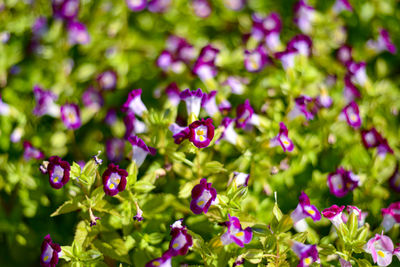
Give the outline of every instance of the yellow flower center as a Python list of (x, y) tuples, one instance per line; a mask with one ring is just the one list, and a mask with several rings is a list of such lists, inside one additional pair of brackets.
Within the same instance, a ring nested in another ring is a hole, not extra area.
[(380, 257), (385, 257), (385, 253), (379, 250), (377, 253)]
[(310, 215), (314, 215), (315, 213), (315, 211), (311, 209), (312, 210), (308, 210), (308, 212)]
[(49, 256), (45, 256), (43, 260), (46, 261), (48, 260)]
[(304, 263), (307, 265), (311, 264), (312, 262), (312, 258), (310, 257), (308, 257), (304, 259)]
[(153, 265), (156, 266), (160, 266), (160, 262), (159, 261), (155, 261), (154, 263), (153, 261)]
[(116, 186), (112, 183), (109, 185), (110, 189), (112, 189)]
[(180, 245), (178, 243), (174, 243), (172, 247), (174, 248), (174, 249), (178, 247)]
[(239, 232), (235, 234), (237, 235), (235, 236), (240, 237), (244, 235), (244, 232)]
[(57, 183), (59, 178), (58, 176), (57, 176), (53, 178), (53, 181)]
[(196, 202), (198, 203), (196, 204), (200, 206), (204, 204), (204, 201), (202, 200), (198, 202)]

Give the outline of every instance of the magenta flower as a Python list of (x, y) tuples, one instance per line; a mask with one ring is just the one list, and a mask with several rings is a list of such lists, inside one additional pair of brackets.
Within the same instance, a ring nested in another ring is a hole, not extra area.
[(132, 136), (128, 138), (128, 141), (132, 144), (132, 148), (133, 154), (132, 159), (137, 165), (139, 167), (141, 166), (148, 154), (150, 154), (154, 156), (156, 153), (156, 149), (152, 147), (147, 146), (142, 139), (136, 136)]
[(52, 92), (43, 90), (40, 86), (36, 85), (35, 85), (33, 89), (34, 97), (35, 95), (36, 105), (33, 111), (33, 114), (37, 116), (49, 115), (53, 117), (58, 117), (60, 113), (60, 109), (59, 106), (54, 103), (58, 98), (59, 97)]
[(144, 10), (146, 8), (147, 4), (147, 0), (125, 0), (126, 3), (129, 9), (134, 12), (138, 12)]
[(114, 108), (110, 108), (107, 112), (107, 113), (104, 119), (105, 123), (110, 126), (114, 125), (114, 124), (117, 120), (117, 112)]
[(69, 180), (70, 176), (70, 165), (67, 161), (63, 161), (60, 157), (56, 156), (53, 156), (49, 158), (49, 162), (47, 166), (47, 172), (49, 176), (49, 180), (50, 184), (53, 188), (58, 189), (62, 188)]
[(68, 103), (61, 106), (61, 118), (65, 126), (69, 129), (78, 129), (81, 125), (80, 111), (78, 106), (72, 103)]
[(294, 14), (295, 12), (294, 21), (295, 23), (303, 33), (307, 34), (311, 32), (312, 30), (312, 24), (314, 20), (315, 16), (315, 9), (311, 6), (307, 4), (306, 0), (299, 0), (294, 6)]
[(338, 49), (337, 54), (337, 58), (343, 65), (347, 65), (349, 63), (353, 61), (352, 51), (352, 47), (348, 45), (343, 45)]
[(165, 50), (161, 52), (161, 53), (157, 59), (156, 63), (158, 67), (159, 67), (164, 71), (166, 72), (167, 71), (172, 67), (172, 65), (175, 61), (172, 53), (168, 51)]
[(281, 19), (278, 13), (272, 12), (266, 17), (263, 17), (260, 15), (256, 13), (252, 15), (253, 24), (251, 36), (256, 39), (256, 40), (261, 41), (265, 38), (266, 43), (268, 47), (269, 49), (271, 44), (271, 42), (269, 45), (267, 39), (271, 34), (275, 33), (278, 38), (278, 42), (279, 40), (279, 34), (282, 28), (282, 24)]
[(193, 245), (193, 241), (191, 236), (187, 232), (186, 226), (182, 225), (183, 218), (171, 224), (173, 225), (169, 226), (171, 227), (171, 232), (172, 238), (169, 245), (169, 250), (172, 255), (173, 256), (182, 255), (186, 255), (188, 251), (189, 248)]
[(223, 140), (225, 140), (234, 145), (236, 145), (238, 137), (238, 135), (234, 129), (235, 121), (234, 119), (227, 117), (226, 117), (222, 120), (221, 124), (224, 128), (224, 129), (218, 141)]
[(322, 212), (323, 216), (330, 220), (333, 225), (334, 225), (336, 229), (339, 229), (342, 224), (344, 224), (342, 217), (342, 213), (345, 207), (346, 206), (340, 206), (334, 205), (329, 208), (323, 210)]
[(146, 264), (145, 267), (170, 267), (172, 266), (171, 263), (172, 254), (170, 250), (166, 250), (168, 251), (164, 252), (162, 256), (151, 261)]
[(127, 139), (131, 136), (137, 134), (144, 133), (148, 131), (146, 124), (138, 119), (137, 119), (133, 113), (130, 112), (123, 118), (125, 126), (126, 129), (124, 138)]
[(310, 106), (314, 103), (314, 99), (310, 97), (305, 95), (298, 96), (300, 97), (295, 98), (295, 105), (288, 115), (289, 119), (293, 119), (299, 116), (304, 115), (307, 120), (311, 120), (314, 119), (314, 114), (309, 110), (311, 110)]
[(363, 130), (361, 131), (362, 141), (366, 149), (367, 148), (373, 148), (378, 146), (382, 137), (381, 136), (375, 128), (374, 127), (369, 130)]
[(61, 246), (60, 248), (59, 244), (53, 243), (53, 242), (49, 234), (47, 235), (46, 235), (42, 243), (41, 248), (40, 265), (43, 267), (54, 267), (57, 265), (61, 251)]
[(225, 222), (225, 226), (227, 227), (227, 231), (221, 236), (221, 241), (223, 245), (227, 245), (232, 243), (236, 243), (239, 247), (244, 247), (244, 244), (249, 244), (252, 239), (253, 234), (252, 233), (252, 229), (249, 227), (242, 229), (242, 227), (238, 218), (233, 216), (231, 216), (228, 213), (229, 221)]
[(202, 99), (202, 98), (204, 94), (200, 88), (195, 91), (191, 91), (187, 89), (181, 92), (180, 95), (181, 100), (185, 101), (188, 116), (192, 116), (190, 115), (192, 114), (197, 117), (199, 116), (200, 110)]
[(192, 199), (190, 204), (190, 208), (194, 214), (201, 214), (202, 212), (207, 213), (210, 206), (216, 199), (217, 195), (217, 190), (211, 187), (212, 183), (207, 183), (207, 179), (203, 178), (198, 185), (194, 186), (192, 190)]
[(175, 123), (174, 123), (169, 126), (169, 130), (172, 132), (174, 140), (175, 143), (178, 144), (182, 143), (184, 140), (189, 138), (189, 135), (190, 131), (189, 127), (182, 127)]
[(327, 182), (331, 193), (337, 197), (343, 197), (348, 194), (348, 192), (352, 191), (357, 187), (359, 186), (360, 182), (358, 176), (357, 176), (350, 171), (346, 170), (342, 167), (339, 167), (334, 173), (330, 173), (328, 176)]
[(294, 149), (294, 144), (288, 136), (288, 130), (286, 126), (282, 121), (280, 124), (280, 129), (279, 134), (275, 137), (271, 139), (270, 146), (273, 147), (280, 145), (282, 148), (284, 152), (291, 151)]
[(368, 212), (362, 212), (359, 208), (355, 206), (347, 205), (346, 209), (347, 213), (342, 213), (342, 218), (344, 223), (347, 223), (349, 216), (354, 212), (357, 218), (358, 222), (358, 227), (360, 227), (364, 225), (365, 224), (365, 220), (368, 215)]
[(201, 18), (206, 18), (210, 15), (212, 11), (210, 3), (206, 0), (192, 0), (192, 8), (193, 8), (196, 15), (197, 16)]
[(394, 253), (394, 248), (392, 240), (388, 236), (376, 234), (375, 237), (371, 238), (367, 243), (364, 249), (366, 252), (371, 254), (374, 262), (378, 264), (378, 266), (388, 266), (392, 261), (393, 251)]
[(70, 21), (76, 18), (78, 14), (79, 10), (80, 2), (79, 0), (52, 0), (52, 5), (54, 17), (62, 19), (68, 21)]
[(135, 201), (136, 210), (136, 214), (133, 218), (134, 220), (139, 222), (143, 220), (143, 211), (141, 210), (137, 201)]
[(392, 54), (396, 54), (396, 47), (392, 41), (387, 30), (383, 29), (380, 29), (378, 38), (376, 41), (372, 40), (369, 40), (367, 43), (368, 46), (373, 49), (377, 52), (387, 51), (391, 53)]
[(204, 93), (202, 99), (202, 106), (209, 116), (213, 116), (217, 113), (219, 112), (218, 105), (217, 107), (215, 96), (216, 98), (217, 91), (214, 90), (207, 94), (208, 93)]
[(295, 224), (301, 220), (305, 218), (309, 217), (313, 219), (313, 221), (318, 221), (321, 219), (321, 215), (317, 208), (313, 205), (310, 204), (310, 201), (307, 195), (303, 192), (302, 192), (299, 198), (299, 203), (294, 211), (291, 213), (291, 217), (294, 223)]
[(297, 256), (298, 256), (300, 261), (297, 267), (306, 267), (310, 266), (313, 262), (320, 263), (317, 247), (316, 245), (308, 245), (294, 241), (292, 245), (292, 249)]
[(169, 102), (174, 106), (178, 106), (181, 100), (180, 95), (180, 91), (176, 83), (175, 82), (171, 82), (166, 88), (165, 91), (167, 95)]
[(222, 101), (221, 101), (219, 105), (218, 106), (219, 111), (225, 116), (231, 111), (232, 107), (231, 103), (227, 100), (226, 99)]
[(117, 138), (113, 138), (106, 141), (106, 147), (105, 147), (107, 158), (112, 162), (118, 162), (122, 160), (124, 155), (125, 144), (124, 140)]
[(171, 52), (175, 60), (183, 62), (188, 64), (189, 63), (195, 58), (195, 51), (194, 47), (183, 38), (175, 35), (170, 35), (167, 40), (167, 51)]
[(23, 143), (24, 149), (24, 160), (27, 161), (31, 159), (34, 159), (39, 160), (43, 158), (44, 158), (44, 156), (43, 152), (36, 148), (28, 141), (24, 141)]
[(166, 12), (169, 8), (171, 4), (171, 0), (150, 0), (148, 3), (148, 10), (153, 13), (162, 13)]
[(127, 181), (126, 177), (128, 176), (128, 172), (127, 171), (123, 169), (119, 169), (119, 166), (111, 163), (108, 167), (104, 172), (102, 176), (103, 185), (103, 189), (106, 194), (110, 196), (114, 196), (120, 192), (124, 191), (127, 183)]
[(206, 62), (199, 58), (196, 62), (193, 68), (193, 73), (197, 75), (203, 82), (206, 82), (210, 80), (217, 75), (217, 69), (214, 62)]
[(243, 94), (245, 89), (244, 85), (249, 83), (249, 80), (245, 78), (237, 77), (233, 76), (229, 76), (223, 84), (224, 85), (226, 85), (230, 87), (232, 93), (234, 94), (241, 95)]
[(343, 113), (345, 117), (348, 124), (355, 129), (358, 129), (361, 125), (361, 119), (360, 117), (358, 105), (357, 106), (356, 102), (352, 101), (343, 109)]
[(279, 60), (280, 60), (281, 63), (284, 70), (292, 69), (294, 66), (295, 62), (295, 58), (298, 53), (298, 51), (299, 50), (291, 48), (293, 49), (287, 49), (281, 52), (279, 52), (275, 53), (275, 58)]
[(366, 63), (364, 62), (357, 62), (351, 61), (347, 64), (347, 68), (349, 72), (352, 82), (353, 82), (359, 85), (364, 86), (367, 80), (366, 65)]
[(95, 89), (96, 88), (90, 87), (82, 94), (82, 101), (85, 106), (85, 107), (92, 108), (95, 110), (99, 110), (103, 105), (104, 104), (104, 100), (100, 92)]
[(32, 31), (34, 38), (39, 38), (43, 36), (47, 30), (47, 18), (43, 16), (41, 16), (36, 19), (32, 26)]
[(400, 192), (400, 178), (399, 165), (400, 164), (396, 163), (396, 166), (394, 171), (389, 180), (389, 184), (392, 189), (397, 192)]
[(258, 72), (262, 70), (270, 61), (270, 60), (267, 55), (267, 51), (265, 49), (261, 44), (257, 48), (252, 51), (245, 50), (244, 60), (244, 64), (247, 71), (252, 72)]
[(135, 89), (130, 92), (126, 101), (122, 106), (121, 110), (124, 112), (131, 113), (135, 114), (141, 117), (143, 113), (147, 112), (147, 109), (141, 99), (142, 89)]
[(385, 230), (385, 232), (389, 231), (396, 223), (400, 223), (400, 202), (393, 202), (395, 203), (391, 203), (388, 208), (384, 208), (381, 210), (383, 218), (382, 225)]
[(295, 36), (288, 42), (287, 47), (288, 50), (297, 50), (300, 55), (306, 56), (310, 56), (312, 51), (312, 41), (310, 37), (306, 35), (302, 34), (300, 34)]
[(333, 102), (332, 98), (329, 96), (328, 91), (324, 88), (322, 88), (321, 91), (320, 95), (317, 96), (315, 100), (316, 100), (316, 106), (318, 109), (321, 108), (329, 108), (332, 106)]
[(348, 75), (346, 75), (344, 79), (344, 85), (345, 83), (344, 90), (344, 97), (347, 103), (349, 103), (361, 97), (361, 94), (357, 87), (355, 86), (351, 80), (351, 77)]
[(196, 147), (201, 148), (207, 147), (210, 143), (212, 140), (214, 136), (214, 127), (212, 123), (214, 121), (210, 118), (206, 119), (206, 120), (202, 119), (197, 121), (195, 121), (189, 125), (189, 141), (193, 143)]
[(90, 36), (86, 27), (85, 24), (81, 23), (77, 21), (72, 21), (70, 22), (69, 22), (67, 27), (68, 29), (68, 41), (70, 45), (80, 44), (84, 45), (89, 43), (90, 41)]
[(236, 127), (241, 128), (245, 128), (246, 124), (250, 123), (253, 116), (254, 112), (253, 108), (252, 108), (248, 99), (246, 99), (244, 103), (237, 106), (236, 113)]
[(352, 12), (353, 10), (352, 6), (351, 5), (348, 0), (336, 0), (335, 5), (334, 3), (333, 9), (337, 14), (345, 10)]
[(117, 74), (115, 71), (109, 70), (107, 70), (97, 76), (97, 79), (96, 77), (99, 86), (102, 90), (106, 90), (106, 91), (115, 89), (117, 84)]

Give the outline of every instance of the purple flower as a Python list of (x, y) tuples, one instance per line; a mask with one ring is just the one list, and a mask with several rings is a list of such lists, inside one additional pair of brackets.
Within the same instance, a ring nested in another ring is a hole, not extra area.
[(297, 49), (286, 49), (286, 50), (281, 52), (275, 53), (275, 57), (279, 60), (281, 61), (282, 66), (284, 69), (285, 70), (291, 69), (294, 67), (295, 61), (295, 57), (298, 53)]
[(333, 102), (332, 98), (330, 97), (326, 88), (322, 88), (319, 96), (317, 96), (316, 101), (316, 105), (320, 108), (329, 108), (332, 106)]
[(331, 193), (337, 197), (343, 197), (348, 194), (349, 191), (353, 191), (355, 188), (359, 186), (360, 182), (358, 176), (357, 176), (350, 171), (346, 170), (342, 167), (339, 167), (335, 172), (328, 175), (327, 182)]
[(97, 76), (97, 81), (99, 85), (99, 86), (102, 90), (106, 90), (106, 91), (115, 89), (117, 84), (117, 74), (115, 71), (109, 70), (107, 70)]
[(380, 29), (379, 34), (378, 40), (377, 41), (369, 40), (366, 44), (377, 52), (387, 51), (393, 54), (397, 53), (396, 52), (396, 47), (392, 41), (387, 30), (383, 29)]
[(138, 167), (140, 167), (144, 161), (148, 153), (154, 156), (156, 153), (156, 149), (152, 147), (147, 146), (142, 139), (136, 136), (132, 136), (128, 138), (128, 140), (132, 145), (132, 150), (133, 154), (132, 159), (136, 163)]
[(344, 79), (344, 85), (345, 83), (344, 90), (344, 97), (347, 103), (349, 103), (355, 100), (360, 98), (361, 96), (360, 92), (350, 79), (352, 78), (348, 75), (346, 75)]
[(18, 127), (14, 129), (10, 136), (10, 141), (14, 143), (18, 143), (21, 139), (23, 134), (24, 134), (24, 130), (22, 128)]
[(366, 67), (366, 63), (364, 62), (356, 62), (352, 61), (347, 64), (347, 68), (349, 72), (352, 82), (354, 82), (362, 86), (364, 86), (367, 80)]
[(255, 116), (254, 112), (253, 108), (252, 108), (248, 99), (246, 99), (244, 103), (237, 106), (236, 113), (236, 127), (239, 128), (245, 128), (246, 124), (251, 123), (252, 123), (252, 118), (254, 114)]
[(200, 110), (202, 99), (204, 94), (200, 88), (195, 91), (191, 91), (187, 89), (181, 92), (180, 95), (181, 100), (185, 101), (188, 116), (195, 115), (193, 116), (198, 117)]
[(237, 143), (238, 135), (235, 130), (234, 128), (234, 124), (235, 120), (231, 118), (227, 117), (226, 117), (222, 120), (221, 124), (224, 128), (223, 132), (222, 132), (221, 136), (218, 141), (221, 140), (225, 140), (234, 145), (238, 144)]
[(175, 143), (178, 144), (182, 143), (184, 140), (189, 138), (189, 135), (190, 131), (189, 127), (182, 127), (175, 123), (174, 123), (169, 126), (169, 130), (172, 132), (174, 140)]
[(338, 49), (337, 54), (337, 59), (344, 65), (345, 65), (353, 61), (352, 52), (352, 47), (348, 45), (343, 45)]
[(70, 165), (67, 161), (63, 161), (60, 157), (56, 156), (53, 156), (49, 158), (49, 162), (47, 166), (47, 172), (49, 175), (49, 180), (50, 184), (53, 188), (58, 189), (62, 188), (69, 180), (70, 176)]
[(107, 113), (104, 119), (105, 123), (109, 125), (110, 126), (112, 126), (117, 120), (117, 113), (115, 109), (114, 108), (110, 108)]
[(89, 87), (82, 95), (82, 101), (85, 106), (91, 108), (98, 110), (103, 106), (104, 100), (100, 92), (96, 90), (92, 87)]
[(393, 251), (394, 253), (394, 248), (392, 240), (388, 236), (376, 234), (375, 237), (371, 238), (367, 243), (364, 249), (366, 252), (371, 254), (374, 262), (378, 264), (378, 266), (388, 266), (392, 261)]
[(365, 223), (365, 220), (368, 215), (368, 212), (362, 212), (358, 207), (349, 205), (346, 208), (348, 214), (344, 213), (342, 215), (342, 219), (344, 223), (347, 223), (349, 216), (354, 212), (357, 218), (358, 222), (358, 227), (362, 227)]
[(267, 55), (267, 51), (265, 49), (262, 45), (259, 45), (255, 50), (251, 51), (245, 50), (244, 63), (246, 70), (250, 72), (258, 72), (262, 70), (270, 61)]
[(294, 13), (295, 11), (294, 21), (295, 23), (303, 33), (307, 34), (311, 32), (312, 30), (312, 24), (314, 20), (315, 16), (315, 9), (311, 6), (307, 4), (306, 0), (299, 0), (294, 6)]
[(201, 18), (206, 18), (210, 15), (212, 11), (210, 3), (206, 0), (191, 0), (192, 2), (192, 8), (193, 8), (196, 15), (197, 16)]
[(248, 79), (239, 77), (229, 76), (223, 84), (224, 85), (226, 85), (230, 87), (232, 93), (234, 94), (241, 95), (243, 94), (245, 89), (244, 85), (249, 83)]
[(268, 48), (270, 48), (267, 40), (268, 36), (274, 33), (278, 36), (278, 41), (279, 39), (279, 34), (281, 30), (282, 26), (281, 18), (280, 17), (278, 13), (272, 12), (266, 17), (265, 18), (259, 14), (256, 13), (252, 15), (253, 24), (251, 36), (258, 41), (262, 41), (265, 37)]
[(288, 115), (289, 118), (292, 119), (296, 118), (297, 116), (304, 115), (307, 120), (311, 120), (315, 118), (312, 112), (310, 111), (311, 109), (309, 106), (314, 103), (314, 99), (310, 97), (305, 95), (298, 96), (300, 97), (295, 98), (295, 106), (293, 109)]
[(162, 51), (158, 58), (156, 63), (158, 67), (160, 67), (163, 71), (167, 72), (171, 67), (174, 62), (175, 61), (172, 53), (168, 51), (164, 50), (165, 51)]
[(211, 45), (206, 45), (208, 46), (203, 47), (193, 67), (193, 73), (199, 76), (200, 79), (205, 82), (211, 79), (216, 76), (217, 72), (217, 69), (215, 65), (216, 56), (218, 55), (219, 51), (220, 50), (216, 48)]
[(68, 103), (61, 106), (61, 118), (65, 126), (69, 129), (76, 129), (80, 127), (81, 125), (80, 111), (78, 106), (72, 103)]
[(217, 107), (215, 96), (216, 98), (217, 91), (214, 90), (207, 94), (208, 93), (205, 93), (203, 94), (201, 106), (203, 107), (209, 116), (213, 116), (217, 113), (219, 112), (218, 105)]
[(180, 91), (176, 83), (175, 82), (171, 82), (166, 88), (165, 91), (167, 95), (169, 102), (174, 106), (178, 106), (181, 100), (180, 95)]
[(5, 44), (9, 41), (11, 34), (10, 36), (10, 32), (4, 31), (5, 32), (0, 32), (0, 41), (1, 43)]
[(35, 38), (40, 37), (44, 35), (44, 34), (47, 30), (47, 18), (43, 16), (41, 16), (36, 19), (32, 26), (32, 32)]
[(153, 13), (162, 13), (167, 11), (170, 6), (171, 2), (171, 0), (150, 0), (150, 1), (148, 4), (148, 10)]
[(172, 237), (169, 246), (169, 250), (172, 255), (173, 256), (182, 255), (186, 255), (188, 251), (189, 248), (193, 245), (193, 241), (191, 236), (187, 232), (186, 226), (182, 225), (182, 220), (184, 219), (180, 219), (172, 224), (170, 227), (171, 227), (171, 233)]
[(43, 267), (54, 267), (57, 265), (61, 251), (61, 246), (60, 248), (59, 244), (53, 243), (53, 242), (49, 234), (47, 235), (46, 235), (42, 243), (41, 248), (40, 265)]
[(348, 261), (347, 261), (342, 258), (340, 258), (339, 261), (341, 267), (352, 267), (352, 264)]
[(130, 92), (126, 101), (122, 106), (121, 110), (124, 112), (132, 113), (137, 115), (141, 117), (144, 112), (147, 112), (147, 109), (141, 99), (142, 89), (135, 89)]
[(361, 131), (362, 141), (366, 149), (371, 148), (378, 147), (378, 146), (383, 138), (375, 128), (374, 127), (369, 130), (363, 130)]
[(119, 169), (119, 166), (112, 163), (107, 166), (109, 167), (104, 171), (104, 172), (102, 176), (103, 186), (104, 192), (108, 195), (113, 196), (119, 193), (120, 192), (124, 191), (127, 183), (127, 181), (126, 177), (128, 176), (128, 172), (127, 171), (123, 169)]
[(323, 216), (330, 220), (333, 225), (334, 225), (336, 229), (339, 229), (342, 224), (344, 224), (343, 220), (342, 219), (342, 213), (345, 207), (346, 206), (340, 206), (334, 205), (329, 208), (323, 210), (322, 212)]
[(143, 220), (143, 212), (140, 208), (137, 201), (135, 201), (136, 210), (136, 214), (133, 218), (134, 220), (139, 222)]
[(296, 266), (301, 267), (305, 267), (309, 266), (313, 263), (315, 262), (319, 263), (319, 257), (317, 247), (316, 245), (308, 245), (294, 241), (293, 240), (292, 249), (295, 254), (299, 257), (300, 261), (298, 265)]
[(233, 184), (233, 186), (237, 188), (243, 187), (247, 187), (249, 182), (250, 174), (248, 174), (240, 172), (233, 172), (233, 176), (232, 177), (228, 182), (228, 187), (232, 182)]
[(400, 202), (393, 202), (395, 203), (391, 203), (388, 208), (384, 208), (381, 210), (383, 218), (382, 225), (385, 230), (385, 232), (389, 231), (396, 223), (400, 223)]
[(90, 225), (91, 227), (96, 225), (97, 224), (97, 220), (101, 220), (99, 219), (101, 218), (94, 216), (93, 212), (91, 208), (89, 208)]
[(210, 206), (216, 199), (217, 195), (217, 190), (211, 187), (212, 183), (207, 183), (207, 179), (203, 178), (198, 185), (194, 186), (192, 190), (192, 199), (190, 204), (190, 208), (194, 214), (201, 214), (202, 212), (207, 213)]
[(141, 11), (146, 8), (147, 2), (147, 0), (126, 0), (126, 3), (128, 7), (131, 11), (137, 12)]
[(0, 115), (8, 115), (10, 111), (10, 106), (6, 103), (2, 101), (2, 98), (0, 94)]
[(306, 56), (310, 56), (311, 54), (312, 46), (312, 42), (311, 38), (306, 35), (302, 34), (300, 34), (295, 36), (288, 42), (287, 47), (288, 50), (297, 50), (299, 54)]
[(313, 219), (313, 221), (318, 221), (321, 219), (321, 215), (317, 208), (315, 206), (310, 204), (310, 201), (307, 195), (303, 192), (302, 192), (299, 198), (299, 203), (296, 208), (291, 214), (291, 217), (294, 223), (295, 224), (301, 220), (307, 217), (309, 217)]
[(226, 100), (221, 101), (219, 105), (218, 104), (218, 108), (223, 115), (225, 116), (231, 111), (232, 107), (229, 101), (225, 99)]
[(90, 36), (85, 25), (86, 24), (81, 23), (77, 21), (73, 21), (68, 23), (68, 40), (69, 44), (73, 45), (78, 44), (83, 44), (81, 45), (88, 44), (90, 41)]
[(343, 109), (343, 113), (345, 117), (348, 124), (355, 129), (358, 129), (361, 125), (361, 117), (360, 119), (358, 104), (357, 106), (356, 102), (352, 101)]
[(170, 250), (166, 250), (168, 251), (164, 252), (162, 256), (151, 261), (146, 264), (145, 267), (170, 267), (172, 266), (171, 263), (172, 254)]
[(348, 0), (336, 0), (335, 5), (334, 3), (333, 10), (337, 13), (339, 13), (345, 10), (352, 12), (353, 10), (352, 6), (351, 5)]
[(145, 123), (136, 118), (134, 114), (129, 112), (124, 118), (124, 122), (126, 130), (124, 138), (127, 139), (131, 136), (133, 135), (147, 132), (147, 127)]
[(400, 164), (396, 163), (396, 166), (394, 171), (389, 180), (389, 184), (392, 189), (397, 192), (400, 192), (400, 180), (399, 165)]
[(53, 93), (50, 91), (46, 91), (37, 85), (35, 85), (33, 89), (34, 97), (35, 95), (36, 105), (33, 111), (33, 114), (37, 116), (49, 115), (53, 117), (58, 117), (60, 113), (60, 107), (53, 102), (59, 97)]
[(231, 216), (228, 213), (229, 221), (225, 222), (225, 226), (227, 227), (227, 231), (221, 236), (221, 241), (223, 245), (227, 245), (232, 243), (236, 243), (239, 247), (244, 247), (244, 244), (249, 244), (252, 239), (253, 234), (252, 233), (252, 229), (249, 227), (242, 229), (241, 223), (237, 217)]
[(244, 6), (246, 2), (246, 0), (224, 0), (224, 3), (226, 7), (232, 10), (237, 11), (241, 10)]
[(54, 16), (57, 18), (63, 19), (67, 21), (70, 21), (77, 17), (79, 11), (80, 1), (78, 0), (52, 0), (52, 4), (53, 12)]
[(27, 161), (31, 159), (34, 159), (39, 160), (43, 158), (44, 158), (44, 156), (43, 152), (36, 148), (28, 141), (24, 141), (23, 143), (24, 149), (24, 160)]
[(125, 144), (124, 140), (117, 138), (113, 138), (106, 141), (106, 154), (108, 158), (111, 162), (118, 162), (122, 160), (124, 155), (124, 152)]
[(278, 135), (272, 139), (271, 138), (270, 146), (273, 147), (280, 145), (282, 148), (284, 152), (291, 151), (294, 149), (294, 144), (288, 136), (288, 130), (286, 126), (282, 121), (280, 124), (280, 130)]
[(171, 52), (173, 56), (176, 60), (184, 62), (188, 64), (192, 60), (195, 58), (195, 51), (192, 45), (187, 42), (184, 38), (174, 35), (170, 35), (167, 40), (167, 51)]
[(210, 143), (212, 140), (214, 136), (214, 127), (212, 123), (214, 121), (210, 118), (206, 119), (206, 120), (202, 119), (197, 121), (195, 121), (189, 125), (189, 141), (193, 143), (196, 147), (201, 148), (207, 147)]

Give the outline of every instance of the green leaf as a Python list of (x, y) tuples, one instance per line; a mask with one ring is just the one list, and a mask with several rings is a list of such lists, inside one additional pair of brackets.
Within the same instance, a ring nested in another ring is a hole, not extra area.
[(54, 212), (49, 216), (52, 217), (57, 216), (59, 215), (68, 213), (81, 209), (82, 205), (80, 203), (77, 199), (73, 199), (65, 202)]
[(70, 174), (71, 179), (75, 180), (76, 179), (80, 177), (81, 173), (81, 169), (80, 165), (75, 162), (74, 161), (71, 167)]
[(227, 171), (224, 167), (223, 169), (223, 164), (217, 161), (210, 161), (212, 162), (208, 162), (201, 167), (203, 170), (203, 174), (207, 176), (208, 175), (222, 172), (226, 172)]
[(273, 213), (275, 217), (278, 220), (276, 221), (280, 221), (283, 215), (277, 204), (278, 203), (275, 203), (273, 209)]
[(133, 160), (129, 165), (127, 169), (128, 175), (127, 180), (129, 185), (134, 185), (136, 183), (137, 179), (138, 170), (137, 165)]
[(155, 187), (154, 185), (146, 181), (141, 181), (143, 180), (136, 182), (133, 187), (134, 191), (138, 193), (147, 193), (153, 190)]
[(293, 227), (293, 222), (290, 216), (291, 215), (283, 215), (281, 219), (278, 224), (277, 229), (278, 232), (282, 233), (286, 232)]
[(77, 226), (75, 233), (74, 240), (76, 246), (81, 250), (88, 234), (87, 227), (86, 223), (84, 221), (80, 221)]
[(349, 234), (350, 240), (352, 240), (354, 239), (356, 234), (357, 234), (358, 225), (358, 221), (357, 216), (355, 212), (351, 212), (350, 216), (347, 223), (347, 226), (349, 230)]
[(94, 239), (93, 244), (99, 251), (115, 260), (123, 262), (129, 264), (131, 264), (130, 257), (129, 259), (128, 251), (123, 240), (121, 239), (114, 239), (106, 242), (104, 242), (100, 240), (95, 240)]
[(70, 246), (61, 246), (62, 254), (61, 252), (60, 258), (66, 260), (68, 262), (72, 259), (74, 258), (74, 253), (73, 255), (72, 247)]
[(263, 250), (255, 249), (247, 249), (245, 253), (243, 254), (243, 258), (244, 258), (249, 261), (249, 262), (253, 264), (257, 264), (261, 262), (263, 257)]

